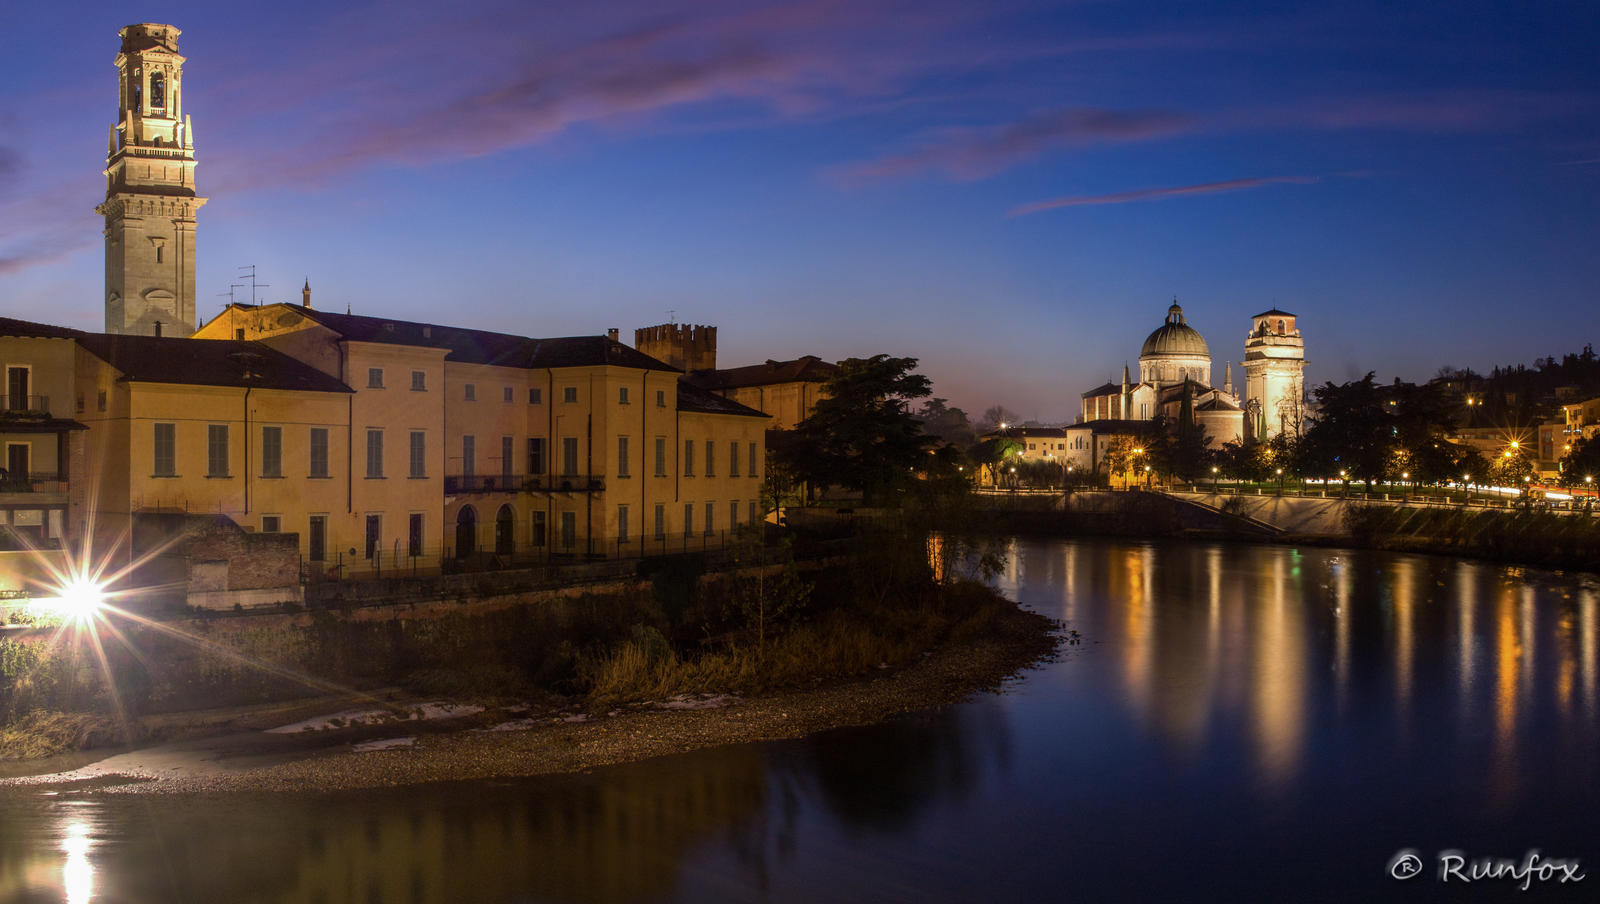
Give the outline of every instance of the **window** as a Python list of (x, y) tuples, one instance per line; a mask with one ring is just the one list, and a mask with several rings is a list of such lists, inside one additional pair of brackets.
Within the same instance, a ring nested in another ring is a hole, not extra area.
[(514, 470), (514, 437), (504, 435), (501, 439), (501, 474), (504, 488), (510, 487)]
[(685, 439), (684, 443), (683, 466), (683, 475), (686, 477), (694, 477), (694, 441)]
[(423, 371), (411, 371), (411, 390), (419, 392), (426, 391), (426, 373)]
[(407, 556), (415, 558), (422, 555), (423, 545), (423, 535), (424, 513), (411, 513), (408, 518)]
[(409, 438), (409, 478), (426, 478), (426, 435), (424, 431), (411, 431)]
[(546, 513), (541, 511), (535, 511), (531, 513), (530, 536), (530, 541), (533, 546), (542, 547), (546, 544)]
[(666, 407), (665, 393), (664, 390), (656, 390), (656, 403), (657, 407)]
[(466, 476), (473, 476), (475, 472), (475, 435), (463, 435), (462, 440), (462, 466), (461, 475)]
[(754, 526), (757, 522), (757, 502), (753, 500), (748, 503), (748, 523)]
[(370, 514), (365, 517), (365, 558), (371, 560), (381, 552), (381, 515)]
[(328, 442), (329, 432), (327, 428), (310, 428), (309, 458), (309, 477), (318, 478), (329, 478), (329, 465)]
[(372, 389), (379, 389), (383, 388), (383, 370), (380, 368), (368, 368), (367, 388)]
[(366, 478), (383, 478), (383, 433), (381, 429), (367, 429), (366, 434), (367, 449), (366, 466)]
[(175, 423), (155, 423), (154, 428), (153, 461), (153, 477), (176, 477), (175, 456)]
[(528, 398), (529, 404), (542, 404), (542, 390), (539, 388), (529, 388)]
[(98, 410), (102, 412), (107, 410), (107, 390), (98, 390), (97, 406)]
[(624, 435), (618, 438), (618, 460), (617, 475), (624, 478), (630, 477), (629, 458), (629, 438)]
[(729, 455), (730, 477), (736, 478), (740, 476), (739, 469), (739, 444), (736, 440), (730, 443), (730, 457)]
[(705, 523), (703, 529), (703, 533), (708, 536), (713, 534), (714, 530), (714, 521), (715, 505), (712, 501), (705, 503)]
[(757, 458), (757, 444), (751, 441), (748, 445), (748, 467), (747, 472), (750, 477), (759, 477)]
[(543, 438), (528, 438), (527, 443), (527, 469), (529, 475), (542, 475), (545, 470), (544, 458), (545, 454)]
[(475, 383), (468, 383), (464, 385), (464, 397), (466, 401), (476, 401)]
[(617, 538), (619, 542), (624, 543), (628, 542), (629, 538), (629, 509), (627, 505), (618, 505), (617, 530)]
[(684, 537), (689, 538), (694, 535), (693, 524), (694, 507), (693, 503), (685, 503), (684, 508)]
[(219, 478), (228, 477), (229, 454), (228, 445), (228, 425), (208, 425), (208, 477)]
[(326, 560), (326, 531), (327, 515), (311, 515), (308, 521), (308, 560), (315, 562), (320, 562)]
[(578, 472), (578, 440), (574, 437), (566, 437), (562, 439), (563, 449), (563, 476), (576, 476)]
[(665, 437), (657, 437), (655, 440), (655, 464), (654, 473), (656, 477), (665, 477), (667, 473), (665, 460), (666, 454), (667, 442)]
[(710, 477), (714, 477), (715, 465), (714, 460), (715, 444), (712, 440), (705, 441), (705, 476)]
[(736, 500), (729, 503), (729, 530), (737, 529), (738, 525), (739, 504)]
[(270, 426), (262, 426), (261, 465), (260, 472), (262, 477), (271, 478), (282, 478), (282, 427)]
[(561, 513), (561, 541), (563, 549), (570, 551), (575, 547), (576, 527), (576, 519), (575, 512), (567, 511)]
[(578, 400), (578, 391), (576, 387), (569, 386), (563, 388), (563, 403), (576, 403)]
[(619, 404), (624, 405), (629, 404), (629, 387), (619, 387)]
[(235, 339), (238, 341), (243, 341), (245, 338), (245, 329), (239, 328), (235, 330)]
[(264, 533), (276, 533), (280, 531), (281, 527), (281, 520), (280, 516), (274, 515), (264, 515), (261, 520), (261, 531)]
[(665, 510), (665, 504), (656, 504), (654, 510), (654, 539), (659, 540), (664, 540), (666, 535)]
[(514, 388), (510, 386), (505, 386), (503, 389), (503, 402), (510, 403), (514, 401)]
[(7, 367), (7, 381), (8, 399), (5, 406), (7, 410), (18, 411), (25, 411), (29, 409), (29, 383), (30, 371), (28, 367)]

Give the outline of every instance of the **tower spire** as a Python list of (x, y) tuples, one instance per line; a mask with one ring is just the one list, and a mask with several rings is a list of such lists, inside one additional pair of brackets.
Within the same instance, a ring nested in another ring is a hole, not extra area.
[(178, 27), (144, 22), (120, 29), (121, 47), (114, 61), (119, 71), (117, 124), (113, 126), (107, 150), (105, 201), (94, 209), (106, 218), (105, 327), (108, 333), (154, 335), (159, 322), (167, 335), (190, 336), (196, 324), (194, 289), (196, 212), (208, 200), (195, 194), (192, 125), (183, 110), (183, 57), (178, 52)]

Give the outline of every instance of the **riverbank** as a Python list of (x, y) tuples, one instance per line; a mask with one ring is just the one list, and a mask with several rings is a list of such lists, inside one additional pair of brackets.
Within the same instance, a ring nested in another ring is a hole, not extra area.
[(451, 731), (390, 729), (377, 739), (370, 728), (302, 737), (258, 732), (179, 742), (122, 753), (70, 771), (13, 778), (0, 783), (0, 792), (54, 792), (189, 793), (296, 790), (335, 791), (459, 780), (505, 778), (578, 771), (708, 747), (792, 738), (825, 730), (882, 721), (902, 713), (955, 703), (981, 691), (999, 689), (1008, 678), (1052, 656), (1060, 641), (1055, 621), (1013, 606), (997, 615), (982, 634), (957, 639), (925, 652), (909, 664), (853, 680), (744, 698), (704, 696), (615, 709), (603, 715), (549, 711), (510, 728), (451, 726)]

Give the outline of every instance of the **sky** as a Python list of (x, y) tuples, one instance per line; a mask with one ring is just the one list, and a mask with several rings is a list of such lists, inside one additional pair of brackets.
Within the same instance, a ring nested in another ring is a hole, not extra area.
[(197, 310), (215, 317), (244, 266), (256, 266), (262, 301), (296, 301), (307, 277), (317, 307), (541, 336), (589, 335), (670, 321), (717, 325), (722, 367), (814, 354), (830, 360), (881, 353), (918, 358), (938, 394), (975, 416), (994, 404), (1047, 423), (1073, 419), (1081, 392), (1117, 375), (1176, 298), (1211, 347), (1217, 384), (1226, 360), (1240, 360), (1250, 315), (1275, 307), (1300, 315), (1311, 384), (1361, 377), (1428, 379), (1443, 365), (1481, 369), (1579, 350), (1600, 332), (1600, 6), (1590, 3), (1073, 2), (891, 0), (381, 3), (27, 3), (8, 9), (8, 76), (0, 85), (0, 315), (103, 329), (102, 172), (107, 131), (115, 118), (117, 29), (142, 20), (180, 26), (186, 111), (193, 117), (199, 191), (211, 200), (198, 216)]

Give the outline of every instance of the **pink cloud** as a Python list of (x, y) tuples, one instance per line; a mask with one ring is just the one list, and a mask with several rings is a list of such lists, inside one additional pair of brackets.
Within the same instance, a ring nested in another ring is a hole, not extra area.
[(1070, 207), (1165, 200), (1173, 198), (1241, 191), (1277, 184), (1313, 184), (1321, 180), (1315, 177), (1262, 177), (1223, 181), (1183, 186), (1146, 189), (1101, 195), (1064, 197), (1025, 204), (1012, 209), (1006, 214), (1007, 218), (1024, 216), (1048, 210)]
[(934, 171), (961, 180), (984, 178), (1050, 150), (1157, 140), (1173, 137), (1192, 129), (1195, 121), (1183, 114), (1160, 110), (1130, 111), (1090, 108), (1047, 111), (1000, 127), (947, 129), (933, 135), (919, 149), (837, 169), (830, 173), (831, 178), (849, 185)]

